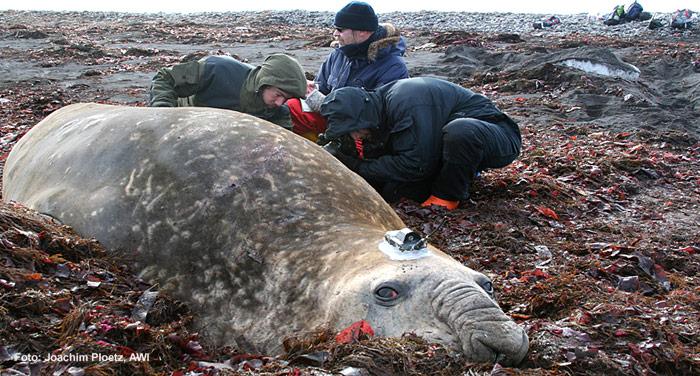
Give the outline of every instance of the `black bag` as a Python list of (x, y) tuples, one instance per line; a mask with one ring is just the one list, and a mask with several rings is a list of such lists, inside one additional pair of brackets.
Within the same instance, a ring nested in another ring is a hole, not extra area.
[(664, 26), (664, 23), (660, 20), (656, 19), (652, 19), (649, 23), (648, 27), (651, 31), (652, 30), (658, 29)]

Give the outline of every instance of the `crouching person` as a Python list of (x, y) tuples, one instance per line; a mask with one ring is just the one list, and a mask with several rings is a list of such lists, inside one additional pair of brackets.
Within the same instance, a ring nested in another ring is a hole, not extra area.
[(178, 64), (172, 67), (160, 69), (153, 79), (150, 91), (149, 107), (172, 107), (195, 106), (210, 107), (240, 111), (267, 120), (291, 130), (292, 126), (289, 109), (284, 103), (291, 98), (304, 98), (307, 90), (307, 81), (301, 66), (293, 57), (282, 54), (274, 54), (267, 57), (261, 66), (255, 67), (227, 56), (208, 56), (199, 60)]
[(335, 90), (328, 95), (321, 106), (321, 113), (329, 122), (324, 138), (330, 140), (349, 136), (355, 140), (363, 140), (364, 145), (374, 145), (374, 154), (362, 157), (333, 148), (332, 153), (349, 168), (357, 173), (375, 187), (387, 201), (394, 201), (402, 197), (423, 201), (423, 206), (438, 205), (452, 210), (469, 197), (469, 187), (478, 172), (486, 169), (505, 167), (518, 157), (521, 147), (521, 136), (517, 124), (484, 96), (449, 82), (432, 78), (411, 78), (390, 83), (370, 92), (358, 88), (348, 87)]

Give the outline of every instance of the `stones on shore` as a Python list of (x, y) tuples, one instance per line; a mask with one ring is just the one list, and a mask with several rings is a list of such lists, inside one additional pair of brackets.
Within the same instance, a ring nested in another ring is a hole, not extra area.
[[(556, 35), (582, 34), (603, 35), (617, 37), (640, 37), (651, 38), (672, 36), (676, 38), (683, 38), (687, 35), (699, 33), (698, 27), (685, 30), (673, 30), (669, 27), (664, 27), (654, 30), (649, 30), (649, 22), (632, 22), (607, 27), (599, 17), (582, 13), (556, 16), (560, 23), (543, 29), (533, 30), (533, 22), (538, 22), (547, 17), (543, 14), (450, 12), (424, 11), (422, 12), (391, 12), (378, 14), (380, 22), (389, 22), (404, 30), (429, 30), (433, 32), (459, 31), (500, 34), (541, 35), (551, 34)], [(272, 25), (282, 25), (294, 28), (332, 28), (334, 12), (292, 10), (290, 11), (246, 11), (242, 12), (170, 13), (147, 14), (106, 12), (68, 12), (4, 11), (0, 12), (5, 22), (11, 25), (13, 19), (26, 20), (28, 16), (39, 18), (48, 14), (60, 15), (65, 23), (72, 18), (93, 19), (100, 22), (121, 22), (126, 24), (133, 23), (141, 29), (163, 23), (182, 26), (205, 25), (228, 29), (235, 34), (245, 30), (267, 29)], [(20, 25), (23, 30), (9, 30), (24, 38), (47, 38), (48, 34), (41, 31), (31, 31)], [(667, 20), (664, 24), (670, 24), (671, 13), (654, 13), (652, 20)]]

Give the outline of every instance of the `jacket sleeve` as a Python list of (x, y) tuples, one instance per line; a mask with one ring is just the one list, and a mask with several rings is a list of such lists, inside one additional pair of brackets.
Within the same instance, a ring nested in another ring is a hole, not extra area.
[(410, 126), (401, 131), (391, 135), (390, 144), (392, 150), (392, 154), (382, 156), (373, 160), (363, 160), (360, 164), (357, 171), (359, 175), (367, 180), (383, 182), (391, 181), (400, 182), (408, 182), (424, 180), (427, 176), (430, 165), (429, 160), (431, 153), (426, 147), (432, 143), (431, 139), (419, 141), (415, 126)]
[(396, 80), (407, 78), (409, 77), (408, 69), (404, 62), (399, 58), (394, 58), (391, 62), (386, 68), (386, 69), (382, 74), (378, 76), (375, 88), (377, 88), (385, 84), (392, 82)]
[(315, 79), (315, 81), (318, 86), (319, 91), (325, 95), (327, 95), (331, 92), (332, 88), (328, 83), (328, 80), (330, 76), (334, 58), (334, 53), (331, 53), (327, 59), (323, 63)]
[(267, 120), (284, 128), (291, 131), (292, 129), (292, 123), (291, 119), (290, 110), (286, 104), (274, 110), (274, 112)]
[(149, 102), (149, 106), (154, 107), (177, 107), (177, 99), (181, 97), (187, 97), (195, 94), (199, 90), (200, 71), (202, 63), (195, 61), (179, 64), (169, 68), (161, 68), (152, 80)]

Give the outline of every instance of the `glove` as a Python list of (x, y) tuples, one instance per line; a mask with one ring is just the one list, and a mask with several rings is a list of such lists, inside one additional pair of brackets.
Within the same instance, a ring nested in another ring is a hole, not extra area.
[(325, 136), (325, 133), (319, 134), (316, 142), (318, 146), (323, 146), (328, 152), (335, 156), (335, 151), (337, 150), (343, 153), (350, 155), (354, 155), (356, 152), (355, 141), (348, 135), (333, 139), (330, 139)]
[(319, 141), (323, 140), (326, 143), (321, 147), (330, 154), (336, 157), (338, 153), (342, 153), (340, 152), (342, 146), (339, 140), (335, 140), (329, 141), (323, 137), (319, 137)]
[(352, 171), (357, 172), (358, 169), (361, 163), (361, 160), (338, 151), (334, 156)]
[(341, 151), (342, 146), (339, 140), (334, 140), (325, 144), (322, 148), (332, 155), (352, 171), (356, 171), (360, 164), (361, 160), (355, 157), (346, 154)]
[(326, 96), (317, 89), (307, 95), (305, 101), (309, 108), (314, 112), (320, 112), (320, 108)]
[(317, 145), (322, 146), (326, 145), (330, 142), (332, 141), (332, 140), (326, 137), (324, 132), (317, 135), (317, 142), (316, 140)]

